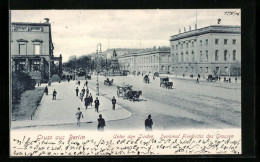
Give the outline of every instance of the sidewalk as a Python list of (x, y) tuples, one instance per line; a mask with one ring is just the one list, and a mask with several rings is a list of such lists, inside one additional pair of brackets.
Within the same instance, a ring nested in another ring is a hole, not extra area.
[[(49, 91), (49, 95), (44, 94), (40, 104), (37, 112), (33, 120), (19, 121), (12, 121), (11, 126), (13, 128), (31, 127), (40, 126), (51, 126), (55, 125), (76, 124), (77, 121), (76, 116), (77, 109), (79, 106), (83, 114), (84, 118), (81, 119), (81, 123), (93, 123), (97, 121), (99, 114), (102, 114), (103, 118), (107, 121), (123, 119), (128, 118), (133, 114), (120, 106), (116, 104), (116, 110), (112, 110), (112, 106), (111, 101), (106, 98), (100, 94), (100, 96), (97, 96), (100, 102), (99, 113), (95, 112), (94, 104), (90, 105), (86, 111), (84, 101), (80, 101), (79, 97), (76, 97), (76, 93), (75, 90), (77, 86), (80, 91), (83, 87), (83, 82), (79, 87), (74, 80), (69, 82), (53, 83), (50, 87), (48, 87)], [(54, 89), (57, 91), (57, 95), (56, 100), (52, 100), (52, 93)], [(95, 91), (89, 88), (89, 91), (92, 95), (94, 101), (96, 99), (96, 95)], [(42, 84), (41, 86), (46, 86), (46, 84)]]

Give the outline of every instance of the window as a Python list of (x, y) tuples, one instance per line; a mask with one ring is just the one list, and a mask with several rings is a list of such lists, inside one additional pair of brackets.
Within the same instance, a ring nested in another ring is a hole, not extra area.
[(186, 48), (190, 47), (189, 46), (188, 42), (187, 44), (186, 42)]
[(176, 45), (176, 50), (178, 50), (178, 45)]
[(192, 42), (192, 47), (194, 47), (194, 42)]
[(34, 44), (34, 53), (35, 55), (39, 55), (40, 53), (40, 44)]
[(176, 62), (177, 64), (179, 60), (178, 59), (178, 53), (176, 53)]
[(215, 44), (219, 44), (219, 39), (215, 39)]
[(208, 45), (208, 39), (205, 40), (205, 45)]
[(206, 67), (205, 72), (206, 73), (208, 73), (208, 67)]
[(236, 50), (234, 50), (233, 53), (233, 61), (236, 61)]
[(172, 72), (174, 72), (174, 67), (172, 67)]
[(218, 75), (219, 71), (219, 67), (216, 67), (216, 72)]
[(227, 61), (227, 50), (225, 50), (224, 53), (224, 61)]
[(224, 44), (227, 45), (227, 41), (229, 40), (225, 39), (224, 40)]
[(19, 69), (24, 70), (25, 70), (25, 61), (21, 61), (20, 63), (19, 61)]
[(172, 56), (172, 61), (173, 63), (175, 59), (173, 58), (175, 57), (173, 53)]
[(188, 67), (186, 67), (186, 72), (188, 72)]
[(200, 40), (200, 46), (202, 46), (202, 40)]
[(200, 51), (200, 62), (202, 62), (202, 51)]
[(194, 62), (194, 52), (192, 50), (192, 62)]
[(217, 49), (215, 52), (215, 61), (218, 61), (219, 57), (219, 51)]
[(236, 44), (236, 39), (233, 39), (232, 43), (233, 41), (233, 44)]
[(225, 67), (225, 72), (227, 76), (229, 72), (229, 68), (227, 67)]
[(183, 49), (183, 44), (181, 44), (181, 49)]
[(174, 45), (172, 45), (172, 50), (174, 50)]
[(26, 44), (19, 44), (19, 55), (26, 55)]
[(193, 67), (191, 67), (191, 72), (193, 72)]
[(202, 73), (202, 67), (200, 67), (200, 73)]
[(205, 58), (206, 63), (208, 60), (208, 51), (206, 49)]
[(181, 53), (181, 62), (183, 62), (183, 53)]

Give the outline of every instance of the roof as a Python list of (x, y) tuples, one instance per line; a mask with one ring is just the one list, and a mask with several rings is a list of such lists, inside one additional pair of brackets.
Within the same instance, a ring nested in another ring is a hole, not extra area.
[(170, 41), (173, 41), (181, 39), (190, 37), (197, 36), (210, 33), (232, 33), (241, 34), (241, 28), (240, 26), (224, 25), (212, 25), (202, 28), (193, 30), (182, 33), (180, 33), (176, 35), (171, 36)]

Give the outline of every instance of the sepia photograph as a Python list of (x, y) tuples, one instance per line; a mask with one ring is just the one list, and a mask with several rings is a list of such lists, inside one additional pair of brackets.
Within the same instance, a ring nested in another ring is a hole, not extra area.
[[(55, 132), (64, 132), (68, 138), (67, 144), (74, 140), (85, 140), (89, 137), (102, 138), (124, 139), (126, 136), (136, 142), (134, 138), (141, 139), (146, 138), (157, 147), (149, 147), (143, 152), (137, 149), (122, 153), (107, 149), (105, 155), (160, 154), (174, 155), (175, 153), (192, 154), (241, 154), (241, 76), (241, 31), (241, 9), (137, 9), (117, 10), (112, 10), (10, 10), (9, 29), (10, 87), (11, 91), (10, 118), (11, 146), (12, 156), (36, 156), (36, 152), (24, 154), (16, 147), (25, 141), (25, 134), (29, 136), (34, 134), (36, 141), (65, 139), (60, 134), (54, 139)], [(180, 146), (184, 143), (182, 139), (189, 139), (190, 144), (177, 151), (169, 152), (155, 151), (160, 148), (155, 140), (156, 134), (162, 141), (168, 138), (173, 141), (166, 148), (176, 149), (172, 146), (174, 138), (180, 140)], [(72, 156), (101, 155), (102, 151), (77, 154), (72, 155), (58, 147), (61, 143), (57, 143), (57, 151), (63, 154), (39, 154), (45, 156)], [(197, 151), (201, 138), (206, 140), (212, 138), (220, 141), (216, 146), (211, 143)], [(106, 146), (118, 148), (119, 142)], [(227, 139), (227, 149), (220, 143)], [(81, 135), (72, 135), (69, 131), (75, 132), (80, 131)], [(53, 135), (44, 136), (42, 132), (49, 132)], [(28, 142), (24, 150), (26, 153), (26, 147), (34, 142)], [(216, 152), (204, 151), (210, 148)], [(35, 145), (34, 150), (41, 151)], [(136, 135), (130, 136), (129, 131)], [(192, 138), (196, 141), (193, 145)]]

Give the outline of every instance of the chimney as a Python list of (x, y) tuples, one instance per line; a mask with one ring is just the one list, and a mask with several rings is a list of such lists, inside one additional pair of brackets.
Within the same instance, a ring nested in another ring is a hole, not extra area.
[(49, 18), (45, 18), (44, 21), (45, 19), (45, 23), (49, 23)]

